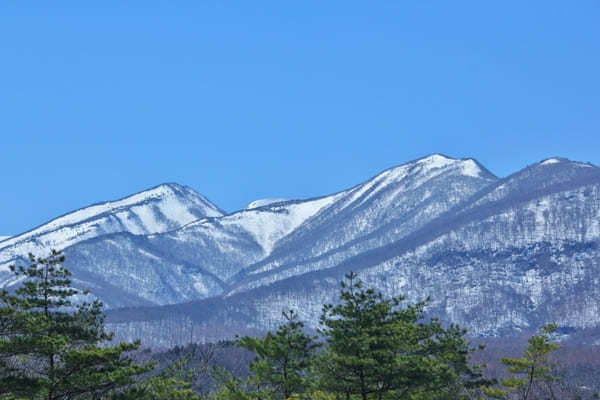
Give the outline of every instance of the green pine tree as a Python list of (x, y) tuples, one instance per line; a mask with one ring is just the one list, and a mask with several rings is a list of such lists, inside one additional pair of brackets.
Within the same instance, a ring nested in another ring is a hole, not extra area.
[(111, 400), (200, 400), (200, 397), (195, 394), (192, 388), (191, 382), (194, 377), (193, 371), (185, 368), (191, 359), (192, 354), (177, 361), (170, 365), (164, 370), (156, 375), (146, 379), (142, 380), (128, 389), (114, 393), (107, 398)]
[(456, 326), (444, 329), (438, 321), (423, 322), (423, 310), (427, 303), (423, 302), (401, 308), (402, 297), (384, 298), (382, 294), (370, 289), (364, 289), (356, 274), (350, 273), (341, 284), (340, 305), (324, 305), (321, 322), (328, 347), (322, 353), (317, 364), (319, 375), (319, 388), (347, 399), (358, 397), (362, 400), (394, 398), (403, 399), (457, 399), (466, 398), (468, 389), (486, 383), (468, 364), (468, 356), (472, 350), (464, 337), (465, 331)]
[(523, 400), (546, 399), (556, 399), (552, 385), (558, 378), (551, 373), (552, 369), (554, 365), (550, 362), (549, 357), (553, 351), (557, 350), (560, 346), (552, 341), (551, 335), (557, 328), (556, 323), (550, 323), (541, 328), (540, 334), (530, 337), (523, 356), (519, 358), (502, 358), (501, 363), (507, 366), (512, 376), (501, 381), (501, 388), (491, 388), (484, 390), (489, 397), (500, 399), (516, 399)]
[(319, 344), (315, 342), (315, 338), (310, 336), (303, 331), (304, 324), (298, 320), (298, 315), (292, 311), (283, 314), (286, 320), (285, 324), (281, 325), (275, 333), (270, 332), (263, 338), (254, 338), (246, 336), (240, 339), (236, 345), (255, 352), (256, 356), (249, 368), (250, 374), (248, 383), (265, 394), (267, 392), (272, 399), (286, 399), (295, 394), (303, 394), (309, 386), (308, 373), (317, 348)]
[(70, 272), (62, 266), (65, 257), (59, 252), (53, 251), (47, 258), (37, 258), (31, 255), (29, 267), (10, 267), (17, 277), (24, 279), (23, 284), (13, 294), (3, 291), (0, 295), (1, 307), (0, 315), (2, 334), (0, 338), (0, 395), (6, 397), (52, 400), (73, 399), (98, 399), (109, 393), (134, 383), (137, 376), (152, 369), (152, 365), (137, 365), (125, 354), (139, 348), (140, 342), (126, 343), (110, 346), (106, 344), (113, 337), (104, 330), (104, 319), (101, 302), (74, 302), (75, 296), (86, 296), (87, 292), (81, 292), (71, 286)]

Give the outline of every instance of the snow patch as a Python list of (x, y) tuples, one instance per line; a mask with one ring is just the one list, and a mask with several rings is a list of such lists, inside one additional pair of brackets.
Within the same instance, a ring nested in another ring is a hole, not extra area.
[(215, 284), (207, 280), (206, 277), (201, 274), (191, 274), (190, 277), (193, 283), (192, 285), (195, 291), (202, 297), (206, 297), (210, 295), (215, 292), (216, 286)]
[(131, 208), (131, 212), (136, 215), (139, 219), (141, 223), (140, 232), (131, 232), (136, 234), (151, 233), (157, 233), (166, 231), (168, 229), (168, 225), (158, 219), (157, 213), (154, 211), (152, 206), (142, 205), (144, 206), (136, 206)]
[(161, 258), (145, 250), (140, 248), (138, 251), (141, 255), (145, 256), (155, 261), (159, 262), (163, 261)]
[(538, 164), (541, 165), (548, 165), (562, 163), (567, 163), (572, 166), (575, 166), (585, 168), (594, 168), (595, 166), (589, 163), (574, 161), (569, 160), (565, 158), (559, 158), (553, 157), (555, 158), (550, 158), (543, 161)]
[(540, 163), (540, 165), (547, 165), (559, 163), (561, 162), (561, 160), (556, 158), (550, 158)]
[(284, 204), (266, 209), (254, 209), (242, 211), (222, 218), (220, 222), (223, 226), (234, 227), (239, 227), (251, 234), (253, 238), (257, 241), (267, 255), (272, 251), (276, 242), (293, 231), (309, 218), (315, 215), (321, 210), (336, 201), (343, 193), (335, 195), (301, 202)]
[(462, 175), (474, 177), (481, 177), (481, 173), (482, 171), (478, 164), (472, 159), (468, 159), (464, 160), (449, 158), (438, 154), (434, 154), (419, 161), (419, 164), (423, 165), (423, 172), (427, 172), (434, 169), (444, 168), (450, 166), (458, 166)]
[(438, 154), (434, 154), (424, 158), (418, 161), (418, 164), (423, 165), (426, 171), (427, 170), (441, 168), (445, 167), (454, 163), (459, 160), (449, 158)]
[(467, 160), (463, 161), (461, 166), (463, 175), (474, 177), (481, 177), (481, 173), (482, 171), (481, 169), (474, 160), (468, 159), (470, 160)]
[(252, 209), (261, 207), (273, 204), (289, 201), (289, 199), (281, 198), (265, 198), (267, 199), (262, 199), (256, 200), (250, 203), (246, 206), (246, 209)]

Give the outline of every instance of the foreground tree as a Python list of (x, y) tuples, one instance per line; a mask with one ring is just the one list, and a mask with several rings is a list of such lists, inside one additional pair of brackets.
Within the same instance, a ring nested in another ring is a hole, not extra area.
[(282, 313), (287, 323), (280, 326), (274, 334), (270, 332), (263, 338), (256, 338), (245, 336), (238, 341), (237, 345), (254, 352), (256, 356), (249, 367), (250, 374), (248, 382), (258, 390), (271, 393), (271, 398), (278, 399), (286, 399), (295, 394), (303, 394), (309, 386), (308, 373), (317, 348), (319, 344), (315, 342), (315, 338), (310, 336), (303, 331), (304, 324), (298, 320), (298, 315), (292, 311)]
[(324, 305), (321, 322), (328, 347), (318, 358), (319, 388), (349, 399), (358, 396), (361, 400), (391, 398), (432, 399), (455, 399), (468, 398), (468, 390), (486, 384), (479, 373), (468, 364), (468, 356), (472, 350), (464, 337), (466, 331), (454, 325), (445, 330), (437, 319), (427, 323), (423, 321), (424, 302), (401, 308), (402, 297), (386, 298), (372, 289), (364, 289), (356, 274), (350, 273), (341, 284), (340, 305)]
[(48, 258), (37, 258), (31, 255), (29, 267), (10, 267), (17, 277), (25, 280), (13, 295), (5, 291), (0, 293), (1, 308), (0, 315), (0, 396), (11, 398), (44, 399), (48, 400), (71, 399), (98, 399), (103, 398), (135, 383), (138, 376), (152, 369), (152, 364), (138, 365), (126, 354), (139, 348), (141, 342), (123, 343), (113, 346), (107, 344), (113, 337), (105, 331), (101, 302), (83, 302), (84, 293), (71, 287), (70, 271), (63, 267), (64, 257), (60, 252), (52, 251)]
[(200, 400), (200, 397), (196, 395), (192, 389), (191, 381), (194, 377), (194, 373), (186, 367), (191, 358), (191, 356), (178, 360), (156, 375), (141, 381), (129, 388), (112, 394), (109, 398), (111, 400)]
[(546, 399), (556, 399), (553, 383), (558, 379), (551, 372), (555, 364), (550, 362), (549, 357), (553, 351), (557, 350), (560, 346), (552, 341), (551, 336), (557, 328), (555, 322), (544, 326), (541, 330), (539, 335), (534, 335), (528, 339), (528, 344), (522, 357), (518, 358), (502, 358), (501, 363), (508, 367), (508, 371), (514, 376), (502, 380), (501, 384), (502, 388), (491, 388), (484, 390), (489, 397), (500, 399), (516, 399), (523, 400)]

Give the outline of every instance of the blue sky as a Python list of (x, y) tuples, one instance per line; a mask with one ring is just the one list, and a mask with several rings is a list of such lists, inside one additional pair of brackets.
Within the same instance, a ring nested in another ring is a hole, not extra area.
[(600, 164), (600, 1), (503, 1), (417, 1), (177, 1), (106, 1), (93, 8), (80, 1), (4, 1), (0, 3), (0, 173), (3, 190), (0, 199), (0, 234), (17, 234), (68, 211), (102, 200), (118, 198), (171, 180), (195, 188), (228, 212), (239, 209), (254, 199), (266, 197), (300, 198), (326, 194), (350, 187), (387, 168), (435, 152), (476, 159), (501, 177), (539, 160), (555, 155)]

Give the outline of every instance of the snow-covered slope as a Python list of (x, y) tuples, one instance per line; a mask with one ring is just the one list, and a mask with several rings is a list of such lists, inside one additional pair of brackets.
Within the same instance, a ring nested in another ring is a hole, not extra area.
[[(168, 304), (220, 295), (229, 288), (228, 283), (241, 269), (268, 256), (277, 242), (334, 201), (338, 195), (305, 201), (290, 201), (238, 212), (218, 218), (207, 218), (195, 221), (179, 229), (165, 233), (134, 237), (126, 233), (110, 235), (77, 244), (66, 249), (67, 265), (76, 275), (94, 276), (90, 282), (106, 281), (131, 291), (140, 299), (139, 304)], [(108, 306), (131, 305), (130, 297), (127, 302), (120, 305), (114, 296), (109, 296), (107, 302)]]
[[(575, 330), (600, 326), (600, 282), (600, 169), (592, 165), (555, 158), (538, 163), (501, 180), (492, 180), (463, 201), (459, 201), (425, 222), (413, 225), (411, 231), (401, 231), (392, 241), (393, 234), (376, 246), (348, 252), (353, 246), (341, 246), (334, 251), (296, 262), (283, 262), (252, 281), (252, 270), (224, 297), (168, 307), (145, 309), (113, 314), (111, 327), (124, 337), (139, 334), (142, 325), (145, 332), (156, 332), (157, 344), (161, 339), (160, 330), (185, 322), (189, 327), (192, 323), (198, 339), (210, 337), (217, 331), (223, 337), (244, 329), (272, 329), (280, 323), (282, 310), (295, 309), (309, 325), (317, 325), (322, 303), (335, 302), (340, 278), (349, 271), (356, 271), (369, 286), (374, 286), (388, 295), (406, 295), (412, 302), (429, 296), (433, 299), (428, 311), (447, 321), (459, 322), (475, 335), (501, 335), (535, 329), (549, 321), (557, 321), (560, 326)], [(286, 242), (333, 210), (336, 204), (343, 204), (341, 199), (309, 220), (275, 247), (270, 257), (276, 256)], [(313, 244), (330, 243), (326, 229), (317, 231)], [(377, 229), (371, 234), (374, 241), (384, 232), (394, 231)], [(453, 174), (435, 183), (441, 186)], [(410, 219), (397, 222), (401, 227)], [(355, 246), (364, 246), (360, 239)], [(137, 318), (145, 322), (132, 322)]]
[(87, 288), (101, 299), (108, 308), (129, 306), (170, 304), (188, 300), (195, 300), (217, 295), (224, 290), (224, 283), (213, 274), (199, 266), (185, 261), (184, 257), (176, 257), (169, 253), (169, 249), (154, 246), (149, 236), (133, 235), (128, 232), (103, 236), (76, 244), (65, 250), (67, 268), (72, 271), (78, 287)]
[(345, 259), (401, 238), (420, 228), (444, 212), (469, 198), (478, 191), (494, 182), (498, 179), (472, 159), (455, 159), (437, 154), (430, 156), (387, 170), (366, 182), (346, 191), (339, 193), (324, 212), (312, 219), (281, 241), (269, 257), (245, 269), (237, 278), (233, 293), (273, 282), (290, 276), (337, 265)]
[[(68, 248), (66, 254), (72, 269), (90, 274), (101, 271), (120, 287), (132, 289), (142, 300), (156, 304), (165, 304), (217, 296), (226, 292), (239, 291), (298, 273), (307, 271), (289, 268), (297, 262), (311, 270), (328, 267), (344, 259), (402, 236), (425, 224), (437, 215), (470, 196), (497, 179), (473, 160), (456, 160), (436, 154), (384, 172), (370, 180), (349, 190), (319, 198), (304, 200), (283, 200), (260, 202), (249, 208), (221, 217), (200, 219), (179, 229), (164, 233), (147, 235), (133, 243), (127, 233), (116, 234), (81, 243)], [(134, 282), (137, 271), (144, 271), (144, 283)], [(317, 263), (314, 259), (326, 253), (334, 254)], [(150, 261), (148, 253), (161, 261)], [(124, 262), (114, 260), (115, 253)], [(189, 279), (181, 279), (182, 270)]]
[(192, 324), (200, 341), (218, 333), (223, 337), (239, 329), (271, 329), (281, 322), (281, 310), (295, 308), (310, 325), (316, 325), (322, 304), (334, 301), (339, 280), (349, 271), (357, 271), (364, 280), (389, 295), (406, 295), (412, 301), (432, 296), (430, 311), (444, 319), (459, 322), (475, 334), (498, 334), (536, 327), (540, 322), (553, 320), (573, 328), (600, 326), (600, 307), (600, 169), (592, 165), (553, 157), (499, 180), (473, 159), (456, 159), (436, 154), (389, 169), (357, 186), (335, 194), (307, 200), (274, 199), (254, 202), (243, 210), (225, 216), (214, 206), (206, 208), (205, 198), (170, 184), (156, 194), (69, 216), (0, 243), (0, 260), (14, 258), (14, 250), (45, 249), (58, 242), (64, 249), (77, 286), (88, 287), (110, 306), (150, 306), (119, 314), (112, 327), (123, 337), (142, 333), (159, 342), (170, 332)]
[(296, 201), (276, 202), (269, 204), (262, 205), (259, 209), (254, 208), (242, 211), (220, 219), (219, 223), (226, 228), (240, 229), (250, 234), (259, 245), (263, 248), (265, 255), (270, 254), (278, 241), (293, 231), (309, 219), (325, 208), (329, 206), (342, 196), (339, 194), (316, 199), (304, 201)]
[(0, 242), (0, 269), (5, 271), (9, 264), (26, 257), (28, 253), (43, 255), (51, 249), (62, 250), (77, 243), (104, 235), (122, 232), (140, 235), (167, 232), (181, 227), (200, 218), (222, 216), (222, 212), (205, 198), (191, 189), (175, 184), (164, 184), (149, 190), (135, 194), (120, 200), (93, 205), (57, 218), (32, 230)]
[(0, 242), (6, 240), (10, 238), (12, 236), (0, 236)]

